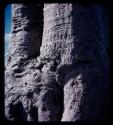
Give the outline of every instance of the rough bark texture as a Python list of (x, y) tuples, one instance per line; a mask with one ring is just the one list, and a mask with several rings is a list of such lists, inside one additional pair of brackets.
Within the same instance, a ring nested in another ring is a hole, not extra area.
[(109, 36), (104, 32), (108, 32), (108, 18), (101, 16), (106, 13), (105, 7), (94, 5), (73, 4), (71, 3), (60, 4), (54, 3), (56, 4), (12, 4), (12, 32), (8, 57), (8, 60), (5, 73), (5, 114), (8, 120), (43, 121), (66, 121), (89, 120), (96, 120), (105, 119), (108, 117), (107, 114), (109, 99), (109, 59), (107, 53), (107, 49), (109, 46), (108, 42)]

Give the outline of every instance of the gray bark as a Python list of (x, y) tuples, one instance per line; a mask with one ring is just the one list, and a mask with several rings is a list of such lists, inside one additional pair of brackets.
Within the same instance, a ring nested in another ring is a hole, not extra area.
[[(60, 95), (59, 97), (60, 92), (59, 88), (54, 79), (55, 75), (54, 71), (52, 74), (51, 71), (46, 71), (46, 66), (49, 67), (49, 63), (43, 61), (42, 62), (40, 57), (36, 57), (39, 56), (40, 52), (40, 46), (42, 42), (42, 29), (43, 19), (42, 21), (43, 13), (43, 6), (41, 5), (33, 5), (15, 4), (13, 5), (12, 6), (12, 35), (10, 44), (9, 57), (6, 72), (6, 84), (5, 89), (6, 93), (5, 102), (6, 117), (11, 120), (22, 120), (20, 119), (31, 121), (48, 121), (59, 120), (60, 117), (61, 107), (59, 107), (60, 99)], [(50, 76), (50, 81), (46, 77), (46, 72), (49, 72)]]
[[(66, 121), (89, 120), (94, 120), (105, 119), (108, 117), (107, 114), (109, 102), (109, 59), (107, 54), (108, 42), (108, 33), (105, 37), (105, 32), (108, 31), (108, 27), (107, 23), (103, 29), (104, 23), (109, 21), (102, 17), (103, 10), (102, 7), (95, 5), (87, 5), (67, 3), (63, 4), (54, 3), (56, 4), (44, 4), (44, 6), (39, 4), (32, 4), (28, 5), (22, 4), (14, 4), (12, 7), (12, 35), (11, 39), (7, 65), (5, 73), (5, 111), (6, 117), (10, 120), (44, 121)], [(103, 24), (103, 20), (105, 21)]]

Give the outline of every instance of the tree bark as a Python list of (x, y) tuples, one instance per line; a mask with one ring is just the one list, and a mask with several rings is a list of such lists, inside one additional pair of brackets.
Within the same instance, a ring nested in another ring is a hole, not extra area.
[[(40, 47), (42, 42), (43, 20), (43, 5), (37, 4), (26, 4), (13, 4), (12, 7), (12, 33), (9, 52), (7, 65), (5, 75), (6, 79), (5, 84), (6, 82), (5, 89), (5, 113), (7, 118), (11, 120), (40, 121), (50, 121), (59, 120), (60, 116), (61, 108), (59, 105), (60, 101), (60, 92), (59, 87), (56, 83), (54, 79), (54, 77), (55, 73), (53, 72), (44, 70), (44, 66), (46, 70), (46, 65), (49, 66), (48, 62), (41, 61), (41, 57), (39, 57), (40, 53)], [(46, 73), (48, 78), (49, 73), (51, 81), (47, 78), (45, 80), (46, 75)], [(53, 65), (52, 63), (53, 67), (54, 69), (54, 63)]]
[[(100, 120), (107, 119), (108, 115), (107, 113), (109, 105), (109, 58), (107, 53), (107, 49), (109, 45), (109, 36), (104, 34), (109, 28), (108, 24), (107, 15), (104, 19), (102, 16), (103, 12), (103, 8), (99, 5), (89, 4), (83, 4), (61, 3), (49, 4), (45, 3), (43, 8), (43, 4), (31, 4), (27, 5), (23, 4), (14, 4), (12, 7), (12, 35), (9, 52), (7, 65), (5, 75), (5, 113), (7, 118), (11, 120), (43, 121), (70, 121), (93, 120)], [(105, 27), (102, 26), (106, 23)]]

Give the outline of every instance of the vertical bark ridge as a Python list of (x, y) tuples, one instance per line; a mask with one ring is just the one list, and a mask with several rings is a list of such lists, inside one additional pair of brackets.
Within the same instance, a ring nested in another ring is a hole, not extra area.
[(65, 57), (67, 62), (69, 59), (69, 62), (65, 63), (65, 62), (62, 58), (61, 64), (60, 64), (58, 69), (60, 74), (58, 75), (62, 77), (60, 83), (64, 83), (64, 111), (63, 116), (61, 121), (69, 121), (86, 120), (93, 119), (91, 120), (103, 119), (103, 118), (106, 113), (107, 112), (103, 109), (105, 108), (106, 110), (107, 99), (108, 101), (109, 85), (109, 70), (108, 58), (106, 57), (105, 46), (103, 48), (103, 42), (101, 39), (99, 23), (94, 10), (95, 10), (92, 5), (73, 4), (72, 7), (72, 27), (69, 28), (73, 31), (69, 33), (71, 34), (73, 39), (71, 42), (70, 47), (68, 44), (67, 49), (67, 51), (65, 47), (65, 51), (70, 52), (69, 56), (68, 56), (64, 54), (62, 57)]
[[(7, 65), (5, 73), (5, 112), (7, 119), (14, 120), (34, 120), (32, 119), (38, 120), (37, 116), (34, 116), (36, 118), (33, 118), (32, 110), (37, 109), (36, 107), (32, 106), (36, 101), (34, 95), (38, 92), (34, 92), (35, 94), (33, 94), (33, 92), (36, 87), (33, 87), (40, 82), (40, 70), (36, 69), (36, 65), (34, 66), (34, 63), (39, 64), (37, 61), (36, 57), (39, 56), (40, 52), (40, 48), (42, 41), (43, 21), (43, 13), (42, 8), (43, 10), (43, 4), (12, 4), (12, 13), (11, 34), (11, 40), (9, 44), (9, 48)], [(23, 110), (23, 111), (18, 112), (19, 108)], [(33, 99), (30, 98), (32, 97)]]

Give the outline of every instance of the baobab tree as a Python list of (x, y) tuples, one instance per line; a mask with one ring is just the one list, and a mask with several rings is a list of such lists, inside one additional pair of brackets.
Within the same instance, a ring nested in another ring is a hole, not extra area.
[(12, 27), (10, 45), (8, 55), (8, 59), (5, 74), (5, 114), (8, 120), (14, 120), (37, 121), (70, 121), (93, 120), (105, 119), (108, 117), (107, 114), (109, 102), (109, 58), (107, 53), (107, 49), (109, 45), (108, 39), (109, 39), (107, 32), (109, 32), (108, 19), (108, 15), (102, 16), (104, 14), (108, 12), (105, 6), (93, 4), (65, 3), (46, 3), (44, 4), (12, 4), (12, 20), (11, 29)]

